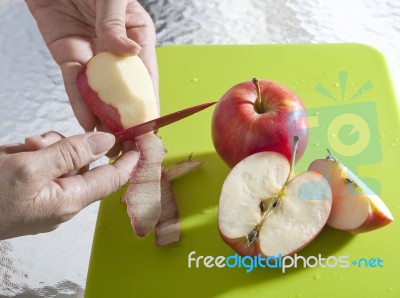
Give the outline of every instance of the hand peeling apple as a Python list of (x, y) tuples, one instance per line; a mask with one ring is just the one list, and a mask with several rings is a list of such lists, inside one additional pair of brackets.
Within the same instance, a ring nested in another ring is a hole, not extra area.
[[(149, 73), (141, 60), (138, 56), (123, 57), (107, 52), (102, 52), (91, 58), (77, 75), (77, 86), (84, 101), (94, 114), (115, 134), (123, 130), (158, 117), (157, 103)], [(134, 230), (138, 236), (145, 236), (154, 228), (156, 228), (157, 245), (165, 245), (178, 240), (180, 232), (178, 214), (175, 199), (169, 182), (162, 173), (162, 161), (166, 151), (160, 138), (151, 132), (133, 139), (139, 154), (139, 160), (132, 172), (128, 189), (124, 197), (127, 204), (127, 210)]]

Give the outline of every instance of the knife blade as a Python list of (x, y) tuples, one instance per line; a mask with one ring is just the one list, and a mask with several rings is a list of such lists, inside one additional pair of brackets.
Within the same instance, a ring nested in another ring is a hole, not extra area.
[(209, 107), (217, 103), (216, 101), (214, 102), (210, 102), (194, 106), (166, 115), (143, 123), (120, 131), (115, 134), (116, 138), (122, 141), (132, 140), (137, 137), (151, 131), (156, 130), (164, 126), (168, 125), (172, 123), (180, 120), (191, 115)]

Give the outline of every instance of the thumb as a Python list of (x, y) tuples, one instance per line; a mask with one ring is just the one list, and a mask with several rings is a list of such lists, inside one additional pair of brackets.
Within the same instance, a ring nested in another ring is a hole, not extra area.
[(47, 176), (45, 180), (51, 181), (72, 171), (77, 170), (96, 160), (105, 154), (115, 143), (115, 138), (112, 134), (100, 132), (93, 132), (65, 138), (54, 144), (41, 150), (33, 152), (35, 155), (35, 164), (41, 169), (38, 169), (42, 174)]
[(128, 1), (126, 0), (113, 1), (107, 0), (96, 1), (96, 33), (103, 47), (107, 50), (119, 55), (125, 56), (128, 55), (135, 55), (139, 54), (141, 47), (135, 42), (127, 37), (125, 24), (126, 16), (126, 12)]

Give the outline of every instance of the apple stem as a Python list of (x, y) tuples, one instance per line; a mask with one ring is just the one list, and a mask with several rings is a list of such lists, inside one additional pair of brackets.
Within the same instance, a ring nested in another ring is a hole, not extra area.
[(259, 83), (258, 79), (254, 78), (253, 77), (252, 81), (256, 88), (257, 93), (257, 97), (254, 106), (257, 113), (262, 114), (264, 112), (263, 110), (261, 98), (261, 92)]

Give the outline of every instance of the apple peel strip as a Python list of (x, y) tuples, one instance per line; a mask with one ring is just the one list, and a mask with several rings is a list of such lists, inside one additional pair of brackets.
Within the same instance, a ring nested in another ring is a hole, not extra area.
[(178, 209), (176, 201), (173, 190), (169, 181), (167, 177), (163, 171), (161, 178), (161, 214), (159, 220), (157, 224), (155, 233), (156, 237), (156, 242), (157, 246), (165, 246), (175, 242), (179, 241), (180, 237), (180, 225), (179, 218)]
[(166, 151), (159, 137), (152, 133), (149, 133), (135, 138), (136, 146), (139, 152), (139, 160), (131, 175), (130, 182), (124, 198), (127, 205), (127, 211), (133, 228), (137, 236), (143, 237), (148, 234), (156, 225), (161, 215), (161, 177), (162, 167), (161, 163), (166, 153)]

